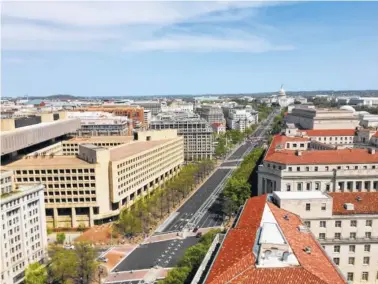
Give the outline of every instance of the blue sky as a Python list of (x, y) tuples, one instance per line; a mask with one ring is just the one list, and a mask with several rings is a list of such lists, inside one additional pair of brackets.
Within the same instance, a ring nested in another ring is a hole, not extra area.
[(2, 96), (45, 96), (61, 93), (83, 96), (105, 96), (228, 93), (276, 91), (282, 82), (287, 90), (362, 89), (378, 89), (378, 2), (215, 2), (140, 2), (33, 2), (9, 2), (2, 5)]

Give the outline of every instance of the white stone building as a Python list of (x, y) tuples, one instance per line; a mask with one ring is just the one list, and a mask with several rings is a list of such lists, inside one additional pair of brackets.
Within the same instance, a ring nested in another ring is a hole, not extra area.
[[(265, 157), (258, 170), (258, 190), (259, 194), (270, 193), (274, 191), (325, 191), (329, 192), (362, 191), (378, 191), (378, 152), (372, 148), (367, 149), (361, 148), (337, 149), (332, 145), (316, 141), (311, 141), (310, 137), (290, 137), (283, 135), (275, 136)], [(332, 139), (347, 142), (349, 142), (350, 136), (339, 135)]]
[[(40, 184), (31, 186), (19, 187), (14, 191), (2, 195), (0, 202), (1, 209), (0, 213), (1, 217), (0, 221), (1, 231), (0, 256), (0, 275), (1, 283), (7, 284), (10, 283), (21, 283), (24, 278), (24, 274), (25, 270), (30, 263), (39, 262), (43, 263), (47, 255), (47, 236), (45, 216), (44, 195), (44, 186)], [(3, 180), (3, 171), (0, 176)], [(9, 171), (6, 175), (7, 178)]]
[(229, 109), (228, 114), (228, 116), (226, 120), (228, 129), (238, 130), (242, 132), (246, 129), (254, 124), (258, 123), (258, 113), (251, 109)]
[(333, 193), (313, 192), (273, 192), (273, 202), (282, 209), (298, 214), (329, 256), (342, 272), (349, 283), (378, 283), (378, 192), (337, 192)]

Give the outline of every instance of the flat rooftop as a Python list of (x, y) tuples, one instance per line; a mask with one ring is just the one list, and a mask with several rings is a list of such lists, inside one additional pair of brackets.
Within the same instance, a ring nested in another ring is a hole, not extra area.
[(62, 142), (65, 143), (88, 143), (86, 144), (95, 143), (105, 143), (114, 142), (125, 143), (133, 141), (134, 136), (92, 136), (90, 137), (75, 137), (65, 141)]
[(46, 157), (40, 156), (34, 157), (32, 156), (28, 158), (24, 158), (13, 162), (4, 167), (6, 169), (11, 169), (21, 167), (39, 168), (44, 168), (53, 166), (57, 167), (66, 166), (70, 166), (72, 167), (86, 165), (91, 165), (91, 163), (85, 161), (78, 158), (74, 156), (60, 156), (56, 155), (53, 157), (48, 156), (44, 156)]
[(319, 191), (299, 192), (288, 192), (276, 191), (272, 193), (274, 194), (273, 195), (278, 197), (278, 198), (282, 200), (289, 199), (326, 199), (330, 197), (324, 193)]
[(176, 140), (178, 138), (172, 138), (170, 139), (165, 139), (153, 141), (137, 141), (127, 144), (114, 147), (110, 149), (109, 148), (110, 154), (110, 160), (112, 161), (116, 161), (142, 152), (165, 144), (168, 142)]
[(66, 119), (61, 119), (49, 122), (43, 122), (36, 124), (31, 125), (23, 127), (21, 127), (11, 130), (1, 130), (0, 136), (5, 135), (17, 133), (25, 131), (29, 131), (35, 129), (41, 128), (54, 125), (54, 124), (58, 124), (66, 122), (75, 121), (79, 120), (76, 118), (70, 118)]

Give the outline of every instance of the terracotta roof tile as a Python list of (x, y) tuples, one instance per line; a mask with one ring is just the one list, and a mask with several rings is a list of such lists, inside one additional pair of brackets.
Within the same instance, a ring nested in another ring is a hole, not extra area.
[[(275, 206), (274, 204), (267, 202), (267, 195), (251, 198), (247, 201), (236, 227), (229, 230), (214, 262), (205, 283), (213, 284), (234, 283), (259, 284), (271, 283), (284, 284), (322, 284), (333, 283), (331, 284), (345, 283), (344, 279), (339, 273), (320, 246), (311, 233), (307, 233), (299, 232), (297, 228), (302, 223), (298, 216)], [(255, 264), (256, 260), (253, 250), (257, 231), (260, 226), (261, 220), (264, 210), (265, 204), (268, 204), (284, 235), (298, 260), (300, 266), (280, 268), (257, 268)], [(305, 246), (310, 246), (312, 250), (311, 254), (307, 254), (303, 250)], [(283, 218), (284, 214), (289, 216), (289, 222)]]
[(315, 129), (313, 130), (301, 130), (300, 132), (309, 136), (354, 136), (356, 131), (355, 129)]
[[(336, 192), (332, 193), (328, 193), (333, 199), (333, 214), (338, 215), (363, 214), (378, 214), (378, 192)], [(347, 210), (343, 207), (345, 203), (350, 203), (354, 204), (354, 210)], [(360, 201), (357, 200), (357, 197), (359, 197)]]
[(310, 150), (302, 151), (300, 157), (292, 150), (280, 150), (285, 148), (276, 146), (286, 142), (289, 137), (276, 135), (273, 140), (264, 160), (284, 164), (304, 165), (307, 164), (351, 164), (374, 163), (378, 163), (378, 151), (374, 154), (369, 153), (368, 149), (348, 149), (326, 150)]

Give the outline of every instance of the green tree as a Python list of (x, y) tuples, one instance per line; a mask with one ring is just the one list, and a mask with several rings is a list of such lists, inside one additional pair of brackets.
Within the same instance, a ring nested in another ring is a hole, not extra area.
[(158, 282), (161, 284), (184, 284), (188, 276), (191, 271), (191, 268), (189, 267), (179, 267), (177, 268), (171, 269), (168, 273), (165, 279), (164, 279)]
[(66, 283), (70, 280), (77, 278), (77, 258), (76, 254), (74, 250), (66, 250), (61, 247), (57, 246), (53, 246), (49, 252), (51, 260), (51, 265), (50, 263), (49, 269), (50, 275), (53, 281), (59, 283)]
[(89, 243), (85, 242), (79, 242), (75, 244), (75, 252), (77, 260), (77, 279), (81, 279), (80, 280), (82, 284), (86, 284), (91, 283), (92, 278), (95, 276), (94, 273), (99, 265), (96, 261), (96, 253), (94, 249)]
[(38, 262), (34, 262), (34, 263), (29, 264), (25, 271), (25, 283), (28, 284), (43, 284), (47, 282), (47, 271), (45, 267)]
[(66, 238), (65, 233), (61, 232), (63, 233), (57, 233), (56, 237), (56, 241), (58, 244), (62, 244), (64, 243)]

